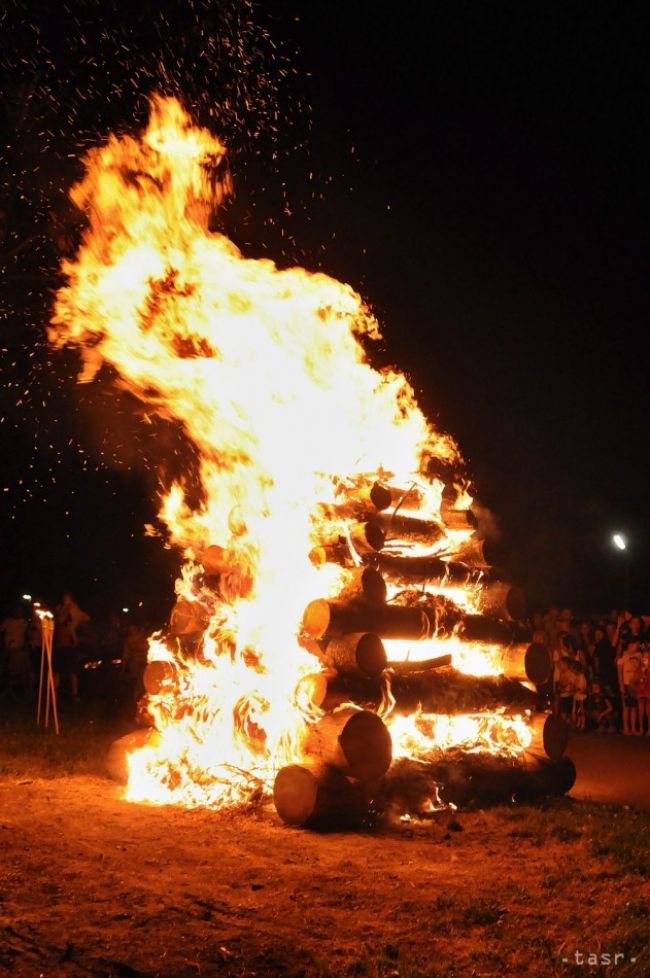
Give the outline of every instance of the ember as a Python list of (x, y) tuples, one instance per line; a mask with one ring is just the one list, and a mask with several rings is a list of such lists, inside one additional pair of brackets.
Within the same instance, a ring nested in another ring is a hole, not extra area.
[(377, 805), (426, 812), (440, 797), (459, 802), (475, 796), (483, 772), (485, 794), (522, 795), (570, 789), (570, 761), (558, 768), (527, 753), (532, 746), (559, 762), (566, 744), (554, 721), (531, 724), (536, 702), (529, 684), (545, 682), (552, 668), (548, 651), (517, 632), (522, 596), (486, 566), (458, 446), (427, 423), (404, 376), (394, 371), (372, 369), (364, 345), (380, 337), (378, 325), (353, 289), (324, 275), (244, 258), (228, 238), (208, 231), (210, 212), (231, 190), (222, 143), (193, 125), (176, 100), (154, 98), (149, 126), (140, 138), (114, 137), (86, 157), (86, 175), (71, 193), (90, 221), (78, 257), (63, 265), (68, 284), (59, 292), (49, 337), (56, 346), (76, 345), (85, 359), (81, 380), (90, 381), (104, 361), (116, 369), (120, 383), (162, 416), (177, 419), (200, 455), (199, 485), (173, 484), (162, 500), (160, 516), (185, 559), (169, 630), (151, 637), (142, 709), (156, 733), (126, 743), (129, 800), (223, 807), (274, 794), (278, 813), (289, 824), (358, 821)]

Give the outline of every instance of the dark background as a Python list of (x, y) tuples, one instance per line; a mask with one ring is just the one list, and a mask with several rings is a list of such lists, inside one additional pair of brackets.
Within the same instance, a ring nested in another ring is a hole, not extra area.
[[(428, 415), (458, 439), (483, 502), (499, 526), (499, 557), (538, 607), (552, 601), (588, 612), (622, 605), (628, 576), (629, 604), (650, 613), (650, 546), (648, 521), (648, 133), (650, 76), (643, 4), (459, 2), (393, 5), (382, 12), (377, 3), (213, 3), (161, 0), (155, 3), (33, 3), (10, 4), (2, 16), (3, 244), (0, 423), (0, 602), (24, 591), (54, 596), (68, 586), (94, 611), (141, 602), (153, 618), (169, 605), (177, 557), (142, 531), (155, 517), (159, 462), (170, 468), (182, 453), (182, 435), (172, 428), (143, 430), (135, 405), (105, 382), (81, 388), (75, 385), (76, 356), (50, 353), (43, 339), (62, 253), (72, 253), (80, 229), (65, 197), (70, 184), (80, 174), (79, 155), (114, 129), (136, 131), (147, 119), (146, 95), (156, 90), (180, 95), (201, 123), (213, 125), (229, 146), (237, 196), (221, 216), (222, 226), (248, 252), (321, 269), (351, 283), (369, 301), (385, 330), (377, 362), (394, 361), (408, 374)], [(628, 553), (615, 552), (610, 540), (614, 530), (629, 536)]]

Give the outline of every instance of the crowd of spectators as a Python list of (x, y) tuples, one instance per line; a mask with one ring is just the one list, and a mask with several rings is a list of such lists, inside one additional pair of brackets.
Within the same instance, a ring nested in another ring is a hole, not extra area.
[(650, 628), (644, 618), (628, 610), (611, 612), (608, 616), (577, 619), (569, 609), (551, 608), (532, 617), (533, 638), (546, 644), (553, 653), (554, 671), (546, 692), (551, 703), (575, 728), (608, 732), (621, 732), (626, 735), (650, 736)]
[[(52, 645), (52, 662), (58, 701), (73, 706), (102, 700), (115, 710), (133, 714), (137, 700), (143, 691), (142, 679), (147, 657), (147, 637), (151, 630), (118, 614), (111, 614), (105, 622), (96, 622), (80, 606), (72, 594), (66, 592), (52, 611), (54, 626)], [(0, 624), (0, 694), (18, 704), (33, 698), (37, 691), (40, 679), (42, 647), (42, 622), (45, 609), (37, 602), (22, 600)]]

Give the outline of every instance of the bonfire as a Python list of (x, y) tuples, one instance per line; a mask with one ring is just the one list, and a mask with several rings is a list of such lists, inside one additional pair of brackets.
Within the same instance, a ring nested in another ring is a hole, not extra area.
[(138, 137), (114, 136), (87, 155), (84, 176), (70, 194), (88, 221), (77, 256), (65, 263), (49, 334), (53, 345), (78, 347), (84, 361), (79, 380), (90, 383), (104, 363), (114, 368), (118, 383), (146, 404), (146, 412), (179, 422), (199, 461), (198, 469), (165, 489), (160, 502), (160, 520), (184, 560), (169, 626), (150, 637), (140, 732), (118, 746), (124, 761), (125, 796), (132, 801), (227, 808), (273, 797), (280, 816), (290, 824), (348, 823), (389, 808), (422, 815), (446, 803), (568, 790), (574, 772), (564, 753), (567, 733), (555, 716), (539, 714), (536, 687), (551, 675), (550, 653), (521, 629), (522, 596), (487, 563), (465, 465), (455, 441), (427, 422), (403, 373), (371, 366), (372, 345), (381, 338), (378, 322), (353, 288), (322, 274), (246, 258), (225, 235), (209, 231), (210, 218), (232, 189), (223, 144), (211, 133), (195, 126), (177, 100), (154, 97), (147, 129)]

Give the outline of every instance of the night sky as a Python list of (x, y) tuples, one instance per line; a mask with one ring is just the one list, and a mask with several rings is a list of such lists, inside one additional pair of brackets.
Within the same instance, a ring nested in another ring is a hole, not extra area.
[[(79, 360), (47, 350), (45, 334), (62, 253), (73, 253), (80, 227), (65, 195), (80, 171), (79, 155), (114, 129), (137, 131), (147, 117), (146, 96), (154, 91), (179, 95), (200, 123), (213, 127), (229, 146), (236, 196), (221, 216), (222, 226), (246, 252), (329, 272), (359, 290), (383, 324), (384, 341), (375, 356), (406, 371), (428, 416), (458, 439), (482, 503), (492, 511), (499, 532), (498, 558), (538, 607), (552, 601), (587, 612), (622, 604), (628, 560), (631, 604), (650, 614), (650, 545), (648, 465), (648, 256), (650, 75), (642, 4), (480, 2), (406, 3), (382, 12), (375, 2), (190, 3), (43, 3), (5, 4), (0, 33), (3, 240), (0, 318), (0, 528), (0, 605), (26, 590), (52, 599), (69, 587), (96, 613), (139, 601), (153, 621), (170, 605), (177, 556), (143, 533), (143, 523), (154, 522), (160, 463), (167, 478), (184, 460), (183, 438), (172, 426), (143, 426), (136, 404), (104, 382), (80, 388), (73, 383)], [(629, 535), (628, 557), (611, 547), (614, 530)]]

